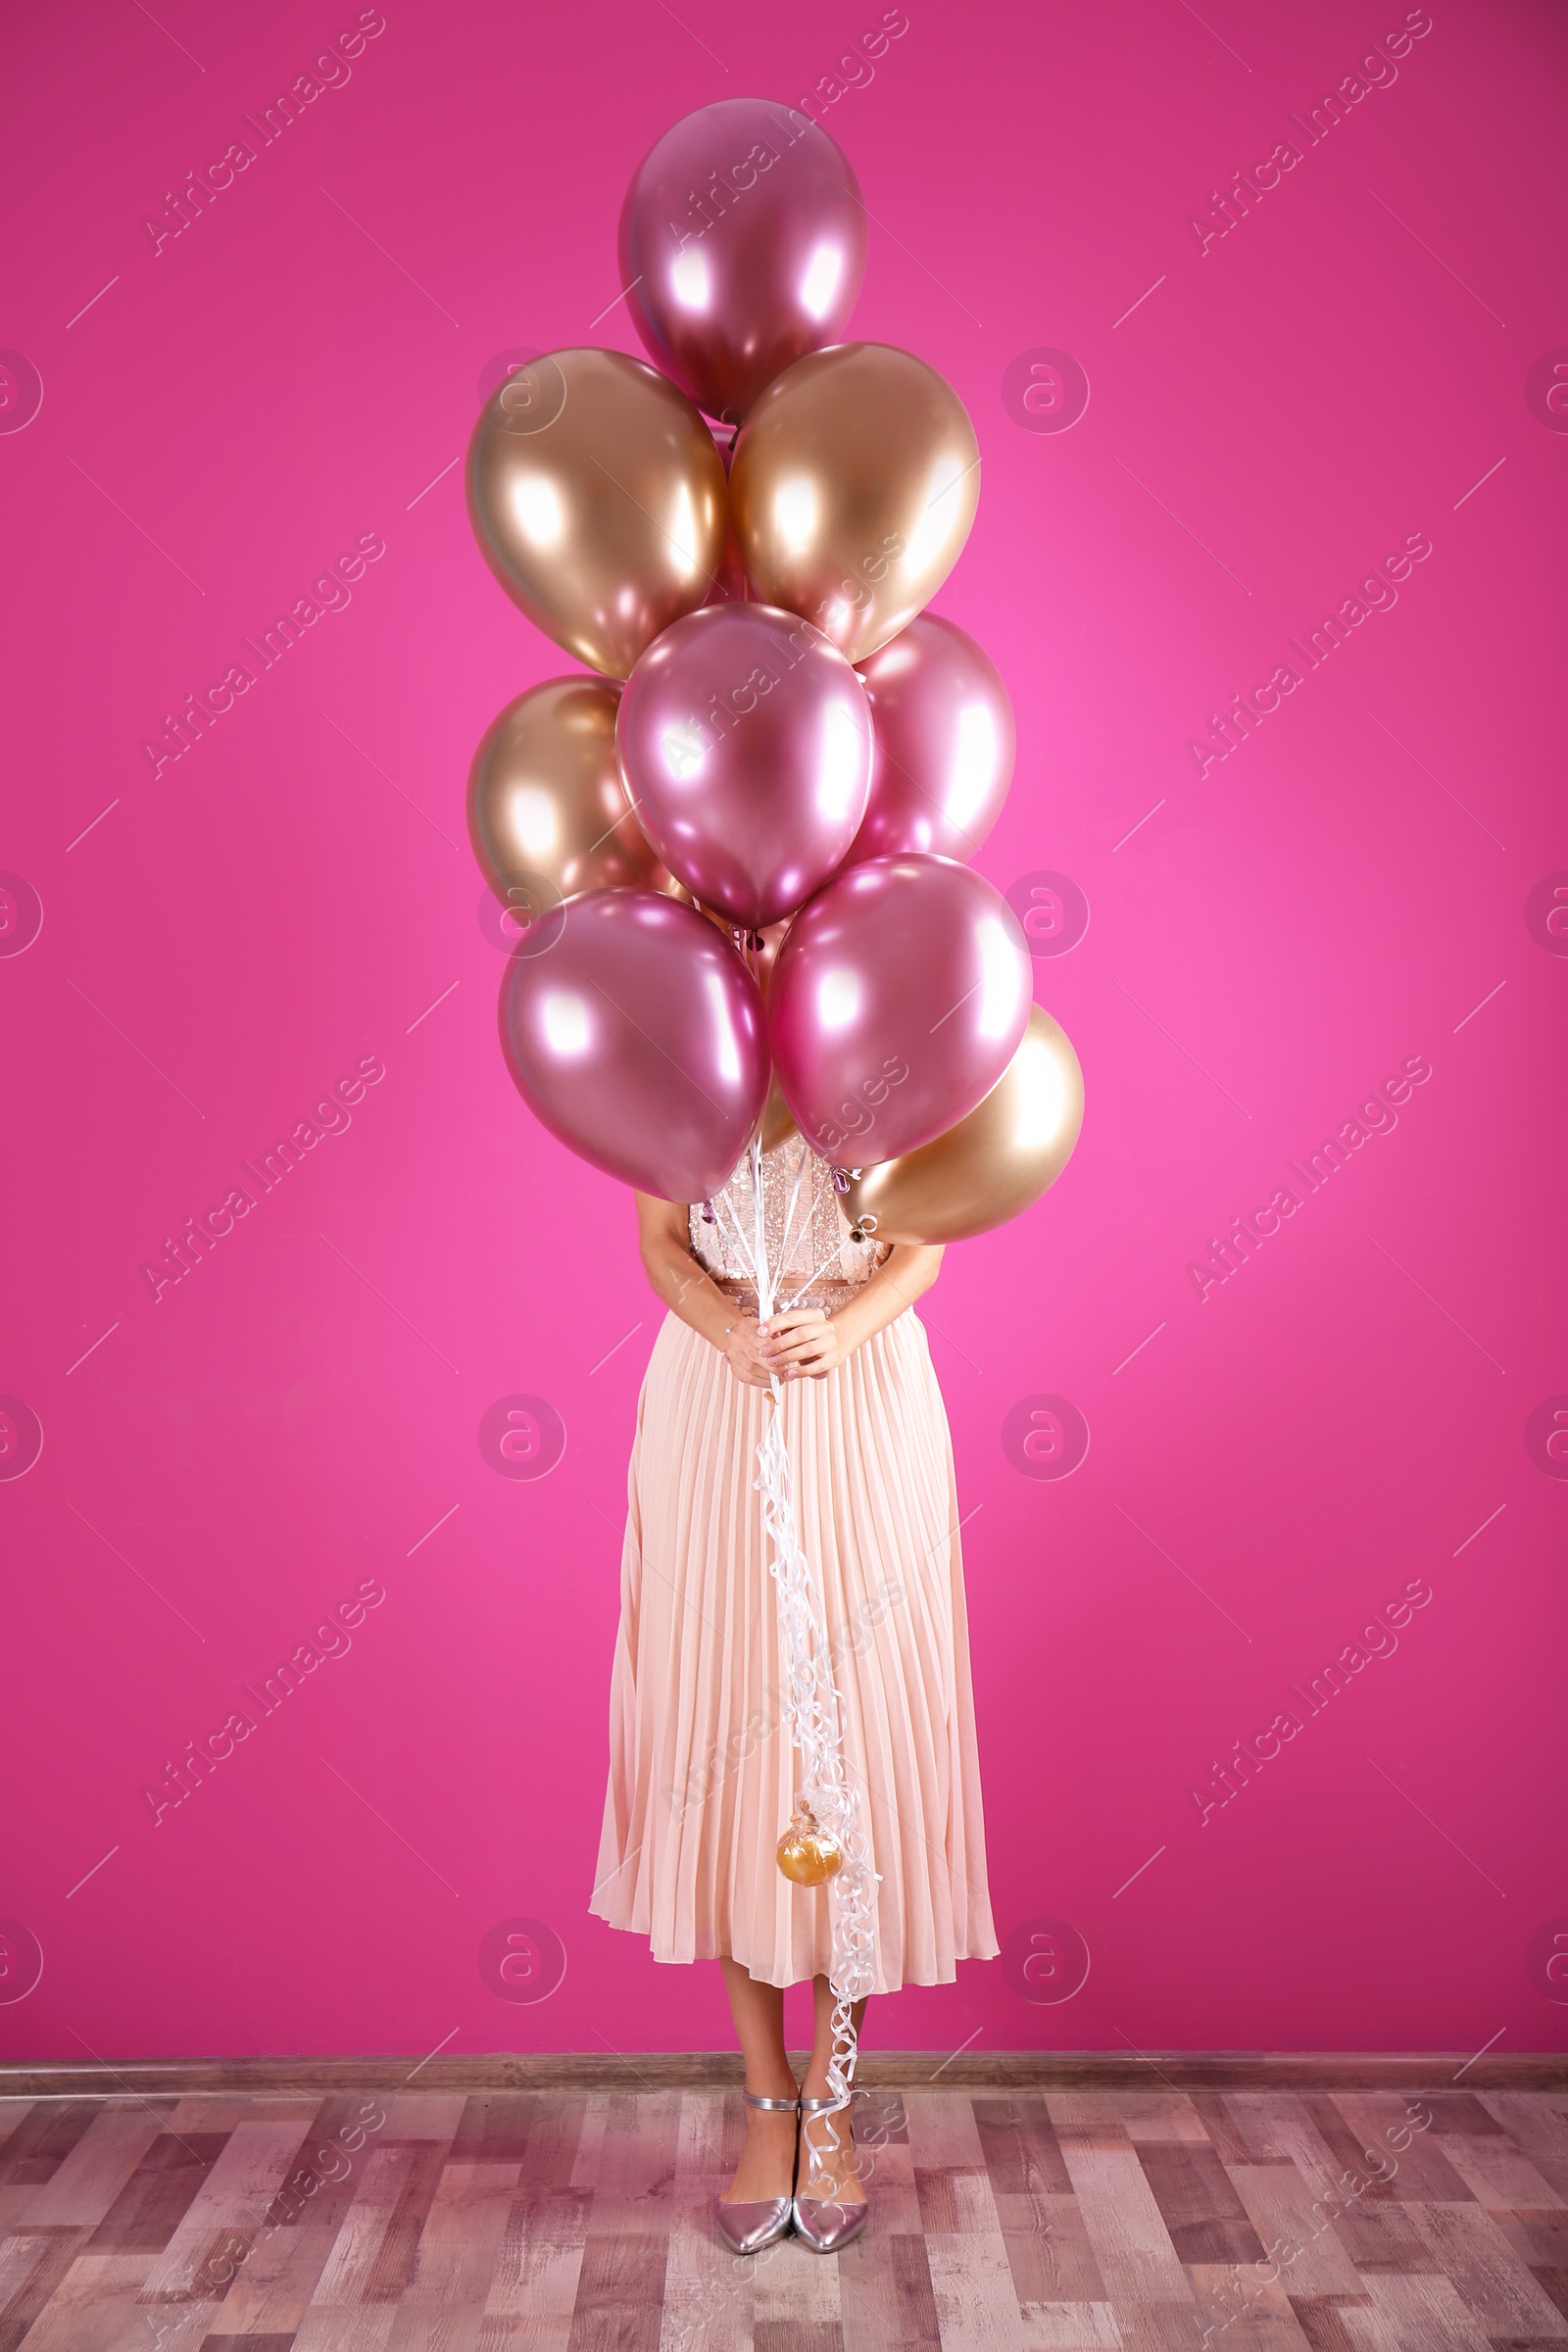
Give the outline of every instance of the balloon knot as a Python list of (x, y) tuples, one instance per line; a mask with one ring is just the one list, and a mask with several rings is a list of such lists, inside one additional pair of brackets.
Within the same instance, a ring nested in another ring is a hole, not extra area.
[(841, 1166), (833, 1165), (831, 1171), (833, 1186), (836, 1193), (840, 1195), (848, 1194), (851, 1188), (851, 1179), (848, 1171)]
[(705, 1199), (701, 1205), (703, 1221), (710, 1224), (716, 1224), (717, 1220), (710, 1199)]

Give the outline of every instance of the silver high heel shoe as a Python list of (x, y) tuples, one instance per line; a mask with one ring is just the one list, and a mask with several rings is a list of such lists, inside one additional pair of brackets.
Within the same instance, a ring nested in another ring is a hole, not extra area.
[[(868, 2219), (868, 2201), (848, 2203), (796, 2193), (792, 2200), (792, 2216), (795, 2232), (809, 2248), (820, 2253), (834, 2253), (851, 2244), (865, 2230)], [(799, 2102), (803, 2116), (834, 2109), (839, 2105), (831, 2098), (815, 2099), (803, 2097)], [(799, 2190), (800, 2167), (797, 2162), (797, 2186)], [(808, 2151), (812, 2152), (808, 2130), (807, 2142)]]
[[(741, 2256), (754, 2254), (784, 2236), (790, 2230), (793, 2198), (791, 2194), (769, 2199), (727, 2203), (717, 2200), (714, 2207), (719, 2233), (731, 2252)], [(773, 2098), (743, 2091), (744, 2102), (752, 2108), (772, 2111), (799, 2111), (800, 2100)]]

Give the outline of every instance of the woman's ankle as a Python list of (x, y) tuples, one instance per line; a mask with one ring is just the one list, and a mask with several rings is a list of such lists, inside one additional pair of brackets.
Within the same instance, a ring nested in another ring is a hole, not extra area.
[(800, 2087), (786, 2066), (781, 2073), (770, 2069), (757, 2071), (755, 2077), (750, 2070), (744, 2077), (744, 2089), (750, 2096), (783, 2100), (793, 2104), (800, 2097)]

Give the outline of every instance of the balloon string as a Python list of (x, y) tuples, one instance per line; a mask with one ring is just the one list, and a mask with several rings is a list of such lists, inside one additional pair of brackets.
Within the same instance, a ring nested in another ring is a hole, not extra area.
[[(762, 994), (761, 973), (760, 935), (737, 928), (733, 934), (737, 951), (760, 995)], [(767, 1098), (765, 1094), (748, 1150), (760, 1142), (765, 1125)], [(769, 1082), (771, 1087), (771, 1061), (770, 1057)], [(752, 945), (755, 936), (757, 946)]]
[(760, 1285), (758, 1281), (757, 1263), (750, 1244), (729, 1197), (727, 1188), (719, 1197), (720, 1205), (728, 1211), (735, 1238), (742, 1251), (760, 1301)]
[[(842, 1241), (824, 1257), (791, 1298), (776, 1305), (763, 1302), (763, 1285), (757, 1281), (759, 1258), (726, 1196), (720, 1196), (723, 1206), (728, 1207), (735, 1236), (743, 1251), (759, 1296), (759, 1315), (760, 1320), (773, 1313), (783, 1313), (792, 1308), (811, 1286), (841, 1255)], [(779, 1253), (781, 1260), (787, 1257), (791, 1230), (802, 1173), (798, 1170)], [(759, 1244), (763, 1246), (762, 1262), (765, 1266), (765, 1241), (761, 1232), (762, 1212), (759, 1206), (754, 1212), (754, 1230), (758, 1231)], [(769, 1271), (768, 1294), (770, 1302), (773, 1279)]]
[[(800, 1200), (802, 1184), (811, 1156), (804, 1145), (797, 1158), (796, 1170), (787, 1207), (782, 1238), (779, 1247), (780, 1269), (788, 1264), (794, 1234), (794, 1224), (796, 1209)], [(808, 1209), (808, 1229), (810, 1214)]]
[(801, 1298), (829, 1267), (841, 1258), (842, 1245), (841, 1241), (808, 1277), (799, 1290), (775, 1311), (785, 1312), (797, 1304)]
[[(833, 2118), (850, 2103), (858, 2058), (854, 2005), (871, 1992), (875, 1978), (875, 1890), (880, 1877), (870, 1867), (860, 1817), (860, 1789), (847, 1773), (842, 1739), (842, 1697), (831, 1678), (826, 1623), (798, 1535), (791, 1463), (783, 1426), (783, 1386), (776, 1372), (769, 1375), (770, 1413), (766, 1414), (758, 1455), (764, 1532), (773, 1544), (769, 1572), (775, 1583), (781, 1682), (794, 1743), (803, 1760), (799, 1798), (820, 1829), (838, 1840), (845, 1859), (827, 1886), (831, 1929), (830, 1988), (834, 1997), (827, 2077), (833, 2107), (822, 2110), (829, 2151), (841, 2145)], [(760, 1144), (755, 1138), (750, 1148), (755, 1247), (748, 1249), (762, 1320), (774, 1311), (774, 1270), (767, 1264)], [(822, 2154), (808, 2140), (813, 2181), (820, 2178)], [(732, 1206), (731, 1217), (744, 1248), (745, 1238)]]

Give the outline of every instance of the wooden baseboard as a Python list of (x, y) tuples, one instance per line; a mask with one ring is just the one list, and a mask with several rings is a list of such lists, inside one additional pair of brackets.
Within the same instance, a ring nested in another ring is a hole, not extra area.
[[(1568, 2091), (1568, 2053), (1343, 2052), (983, 2052), (970, 2049), (945, 2059), (940, 2052), (866, 2051), (857, 2079), (865, 2089), (1053, 2090), (1487, 2090)], [(102, 2098), (119, 2094), (173, 2098), (196, 2093), (330, 2093), (359, 2088), (391, 2092), (615, 2091), (739, 2088), (741, 2061), (731, 2053), (655, 2053), (633, 2055), (540, 2053), (272, 2057), (133, 2060), (85, 2064), (34, 2062), (0, 2066), (0, 2096)]]

